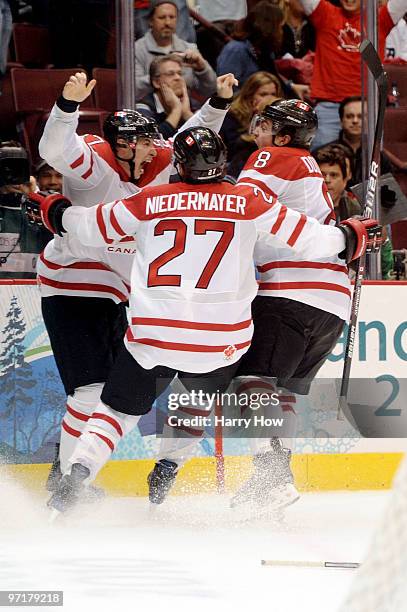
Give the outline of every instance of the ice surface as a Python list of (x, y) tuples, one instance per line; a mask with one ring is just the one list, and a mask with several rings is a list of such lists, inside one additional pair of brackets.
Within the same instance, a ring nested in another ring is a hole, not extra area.
[(79, 508), (52, 526), (47, 524), (48, 512), (44, 506), (46, 496), (32, 496), (9, 481), (0, 483), (0, 590), (64, 590), (64, 612), (147, 610), (151, 612), (230, 612), (249, 612), (266, 609), (271, 612), (336, 612), (348, 589), (354, 572), (347, 570), (305, 569), (261, 567), (260, 559), (283, 559), (345, 561), (360, 561), (387, 499), (386, 492), (312, 493), (304, 494), (299, 502), (287, 510), (285, 523), (277, 524), (268, 516), (247, 521), (239, 510), (229, 510), (227, 495), (175, 496), (152, 512), (144, 498), (108, 498), (99, 504)]

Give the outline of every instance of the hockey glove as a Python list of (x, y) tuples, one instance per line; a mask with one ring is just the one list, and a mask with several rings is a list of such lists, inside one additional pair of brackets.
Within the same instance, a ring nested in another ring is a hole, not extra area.
[(359, 259), (362, 255), (372, 253), (377, 253), (380, 249), (383, 241), (382, 236), (382, 227), (377, 220), (369, 218), (359, 217), (352, 217), (340, 223), (339, 228), (345, 234), (346, 244), (346, 249), (339, 254), (340, 259), (345, 259), (347, 263)]
[(45, 197), (41, 194), (32, 192), (27, 195), (29, 196), (24, 196), (24, 199), (22, 203), (22, 210), (26, 217), (29, 224), (38, 226), (39, 228), (44, 226), (41, 216), (41, 204)]
[(60, 194), (53, 194), (44, 198), (41, 204), (41, 217), (44, 224), (52, 233), (61, 236), (63, 235), (64, 229), (62, 222), (62, 216), (66, 209), (72, 205), (69, 199)]

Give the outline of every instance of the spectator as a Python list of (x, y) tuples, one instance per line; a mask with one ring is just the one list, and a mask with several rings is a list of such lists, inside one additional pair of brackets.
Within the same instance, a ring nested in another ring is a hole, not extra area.
[[(192, 43), (196, 43), (196, 32), (191, 18), (189, 14), (189, 9), (187, 0), (174, 0), (173, 3), (177, 6), (178, 14), (176, 33), (179, 38), (185, 41)], [(148, 31), (149, 25), (149, 14), (151, 10), (151, 4), (150, 0), (135, 0), (134, 6), (135, 8), (135, 35), (136, 39), (140, 38)]]
[(345, 151), (334, 145), (327, 145), (317, 150), (315, 154), (315, 158), (319, 166), (334, 205), (337, 221), (341, 221), (354, 215), (361, 214), (362, 210), (359, 202), (353, 194), (347, 190), (347, 184), (351, 177), (351, 170), (348, 163)]
[(63, 175), (57, 170), (49, 165), (45, 160), (41, 160), (35, 167), (35, 177), (37, 182), (38, 188), (40, 192), (57, 192), (62, 193), (62, 189)]
[(23, 211), (27, 201), (31, 197), (35, 198), (37, 194), (31, 194), (34, 188), (29, 172), (29, 166), (27, 152), (18, 142), (12, 141), (0, 143), (0, 278), (36, 278), (36, 263), (38, 255), (53, 236), (44, 228), (30, 223)]
[[(361, 41), (360, 12), (360, 0), (340, 0), (340, 6), (335, 6), (327, 0), (300, 0), (316, 32), (316, 50), (314, 71), (311, 83), (311, 96), (317, 100), (316, 110), (319, 122), (319, 128), (313, 143), (313, 151), (337, 138), (340, 128), (338, 112), (339, 104), (345, 97), (361, 95), (361, 62), (358, 50)], [(388, 4), (379, 8), (378, 16), (379, 34), (379, 50), (383, 58), (385, 38), (407, 9), (407, 0), (389, 0)]]
[(141, 102), (136, 104), (136, 109), (144, 115), (153, 119), (157, 122), (160, 131), (165, 139), (172, 137), (183, 123), (192, 116), (189, 98), (185, 80), (183, 76), (183, 64), (182, 60), (178, 55), (170, 54), (171, 55), (158, 57), (151, 62), (150, 69), (150, 81), (154, 92), (144, 98)]
[[(328, 145), (321, 148), (315, 153), (315, 157), (325, 181), (328, 191), (333, 201), (336, 217), (337, 224), (345, 219), (362, 213), (362, 208), (359, 202), (351, 192), (347, 191), (347, 185), (352, 176), (348, 165), (345, 151), (334, 145)], [(381, 270), (382, 280), (391, 280), (393, 268), (392, 245), (384, 227), (384, 242), (381, 251)]]
[(284, 15), (281, 9), (277, 6), (270, 4), (269, 0), (261, 0), (247, 16), (242, 25), (241, 31), (234, 35), (235, 39), (225, 45), (218, 59), (217, 68), (217, 73), (232, 72), (241, 85), (254, 73), (260, 71), (266, 71), (275, 75), (279, 78), (285, 97), (291, 97), (302, 96), (309, 88), (303, 85), (295, 85), (291, 88), (290, 84), (282, 80), (278, 73), (274, 60), (281, 55)]
[(305, 11), (299, 0), (286, 0), (286, 11), (285, 22), (283, 28), (282, 55), (288, 54), (295, 58), (301, 58), (309, 52), (315, 50), (315, 31), (311, 23), (305, 17)]
[(275, 100), (282, 97), (282, 89), (279, 79), (274, 75), (262, 70), (251, 75), (246, 81), (232, 104), (221, 129), (221, 134), (228, 150), (228, 162), (229, 160), (228, 174), (237, 178), (251, 153), (257, 149), (253, 139), (249, 134), (250, 123), (254, 114)]
[(175, 33), (177, 22), (177, 6), (173, 1), (155, 0), (150, 11), (150, 29), (143, 37), (136, 41), (135, 46), (136, 72), (136, 101), (141, 100), (152, 91), (149, 74), (150, 64), (155, 57), (176, 53), (182, 58), (185, 66), (185, 78), (189, 91), (195, 90), (199, 94), (205, 97), (211, 95), (216, 89), (216, 74), (199, 52), (195, 44), (187, 42), (177, 37)]
[[(239, 21), (245, 18), (247, 14), (247, 4), (246, 0), (198, 0), (196, 4), (196, 10), (202, 17), (215, 26), (226, 36), (232, 35)], [(208, 29), (202, 26), (198, 26), (197, 31), (197, 41), (198, 47), (203, 55), (209, 62), (212, 66), (216, 68), (217, 59), (223, 47), (227, 41), (218, 36)]]
[[(348, 183), (349, 187), (362, 181), (362, 104), (360, 96), (351, 96), (343, 100), (339, 106), (339, 114), (341, 130), (337, 139), (328, 144), (341, 144), (347, 146), (350, 150), (353, 158), (352, 165), (352, 177)], [(381, 173), (383, 174), (392, 171), (391, 163), (386, 155), (382, 152), (381, 157)]]
[(407, 62), (407, 13), (405, 13), (394, 28), (390, 32), (386, 39), (386, 58), (400, 58)]

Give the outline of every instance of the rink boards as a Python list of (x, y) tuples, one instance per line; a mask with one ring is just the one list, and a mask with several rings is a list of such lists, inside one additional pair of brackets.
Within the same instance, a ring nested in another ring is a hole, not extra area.
[[(368, 282), (363, 289), (352, 377), (369, 380), (368, 394), (370, 402), (376, 402), (373, 416), (375, 425), (384, 423), (380, 430), (391, 436), (383, 439), (348, 436), (344, 428), (339, 438), (326, 436), (324, 423), (319, 424), (313, 437), (297, 438), (295, 446), (294, 468), (299, 486), (305, 490), (358, 489), (379, 489), (388, 487), (401, 456), (407, 449), (404, 428), (407, 412), (403, 377), (407, 363), (407, 282)], [(2, 369), (0, 377), (0, 463), (7, 463), (7, 470), (36, 487), (42, 486), (58, 435), (58, 425), (64, 412), (64, 394), (58, 378), (47, 335), (41, 318), (39, 293), (34, 281), (0, 281), (0, 345)], [(100, 476), (102, 484), (114, 494), (144, 495), (146, 491), (145, 479), (157, 450), (156, 436), (148, 435), (152, 425), (148, 418), (142, 426), (142, 435), (137, 431), (124, 440)], [(216, 488), (214, 449), (213, 439), (207, 438), (198, 447), (195, 458), (186, 465), (178, 487), (202, 491)], [(226, 488), (232, 488), (250, 469), (247, 439), (225, 439)], [(320, 374), (329, 387), (330, 380), (342, 376), (344, 341), (342, 337)], [(19, 377), (11, 374), (15, 363), (15, 342), (22, 348), (26, 363), (30, 366), (24, 388), (17, 389)]]

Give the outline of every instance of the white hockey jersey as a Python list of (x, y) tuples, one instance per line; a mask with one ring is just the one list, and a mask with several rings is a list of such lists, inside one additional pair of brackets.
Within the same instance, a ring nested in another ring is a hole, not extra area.
[[(157, 148), (157, 156), (144, 168), (144, 172), (137, 185), (129, 182), (128, 177), (116, 159), (108, 143), (96, 135), (77, 136), (76, 132), (79, 118), (79, 111), (68, 113), (54, 105), (39, 145), (40, 154), (49, 164), (63, 174), (63, 194), (69, 198), (73, 205), (88, 206), (121, 198), (137, 193), (141, 187), (169, 183), (170, 174), (174, 171), (172, 163), (172, 142), (167, 140), (166, 146)], [(136, 244), (125, 239), (123, 244), (109, 250), (104, 248), (94, 252), (95, 261), (89, 256), (78, 260), (79, 249), (68, 250), (67, 245), (56, 235), (38, 260), (37, 273), (42, 296), (62, 295), (111, 298), (116, 302), (128, 300), (129, 275)], [(207, 102), (181, 129), (202, 124), (218, 132), (228, 111), (215, 108)]]
[(244, 185), (233, 186), (228, 183), (217, 183), (198, 186), (182, 183), (170, 185), (145, 189), (135, 196), (90, 208), (71, 207), (64, 212), (63, 224), (68, 233), (66, 240), (78, 240), (92, 247), (117, 244), (124, 235), (136, 235), (138, 245), (132, 269), (129, 326), (126, 341), (129, 351), (144, 368), (164, 365), (186, 372), (208, 372), (237, 361), (248, 348), (252, 338), (251, 303), (258, 290), (253, 263), (255, 245), (262, 241), (288, 247), (309, 257), (327, 257), (345, 249), (344, 235), (339, 228), (321, 225), (316, 220), (280, 205), (274, 197), (269, 196), (260, 188)]
[[(312, 306), (331, 313), (348, 321), (350, 304), (351, 288), (346, 264), (335, 255), (327, 258), (315, 257), (310, 259), (302, 252), (297, 253), (285, 248), (269, 249), (260, 244), (255, 253), (255, 260), (260, 278), (259, 295), (289, 298)], [(335, 215), (332, 201), (317, 163), (307, 150), (288, 147), (269, 147), (260, 150), (252, 154), (239, 177), (238, 184), (251, 184), (261, 186), (268, 193), (275, 194), (281, 203), (294, 210), (316, 219), (322, 224), (335, 224)]]

